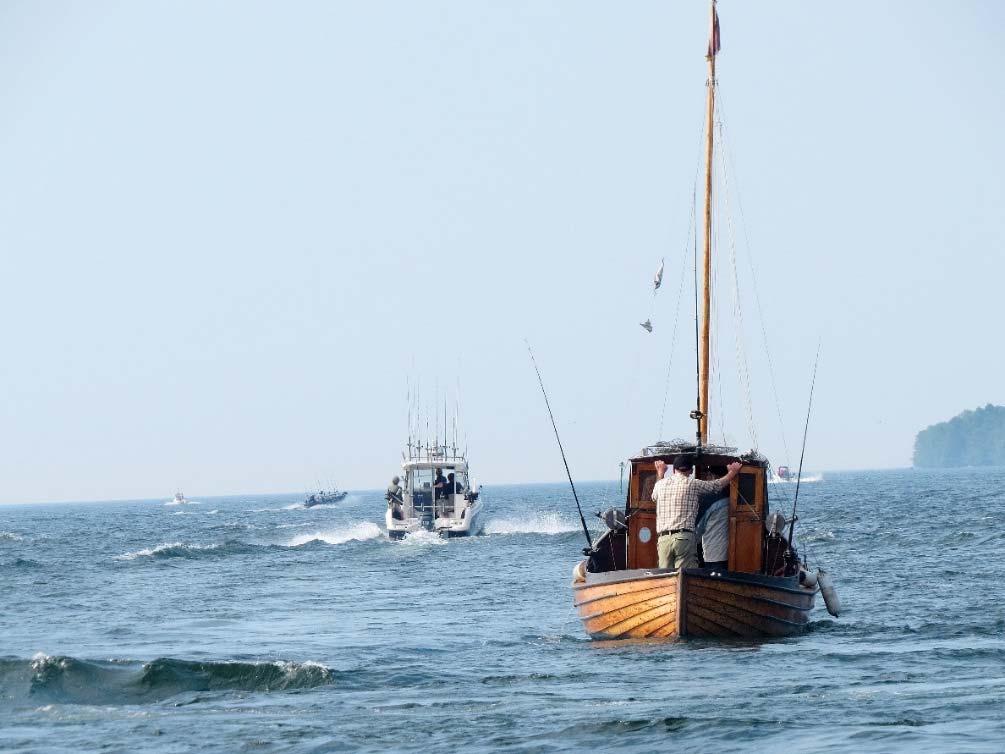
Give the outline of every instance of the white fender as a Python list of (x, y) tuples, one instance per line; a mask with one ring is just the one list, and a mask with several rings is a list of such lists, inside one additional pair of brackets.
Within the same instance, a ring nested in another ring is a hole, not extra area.
[(822, 569), (817, 569), (817, 581), (821, 591), (827, 610), (833, 616), (837, 618), (841, 610), (841, 603), (830, 576), (826, 570)]
[(573, 583), (580, 583), (585, 581), (586, 575), (586, 567), (587, 561), (584, 560), (579, 562), (574, 566), (572, 574), (573, 579)]
[(799, 581), (800, 585), (806, 588), (813, 588), (817, 586), (818, 581), (817, 574), (809, 572), (801, 568), (800, 567), (799, 576)]

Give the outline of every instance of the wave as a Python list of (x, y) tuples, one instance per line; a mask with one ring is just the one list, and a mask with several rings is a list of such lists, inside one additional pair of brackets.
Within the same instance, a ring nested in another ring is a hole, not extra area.
[(24, 537), (20, 535), (13, 532), (5, 531), (0, 531), (0, 541), (23, 541)]
[(344, 676), (351, 681), (351, 674), (342, 674), (316, 662), (269, 661), (263, 662), (231, 661), (196, 661), (161, 657), (146, 663), (128, 660), (89, 661), (66, 656), (51, 656), (39, 652), (30, 660), (11, 658), (0, 659), (0, 697), (30, 700), (32, 704), (49, 703), (100, 705), (105, 704), (135, 704), (155, 702), (186, 692), (227, 691), (275, 692), (313, 688), (332, 684)]
[(508, 535), (515, 534), (538, 534), (555, 535), (578, 531), (577, 527), (571, 522), (562, 519), (558, 513), (538, 513), (525, 518), (515, 518), (493, 519), (487, 522), (484, 528), (484, 534)]
[(40, 568), (42, 564), (37, 561), (30, 559), (18, 557), (12, 561), (0, 564), (0, 566), (18, 569), (23, 568)]
[(116, 556), (115, 560), (134, 560), (140, 558), (195, 558), (211, 554), (225, 554), (245, 552), (255, 548), (242, 542), (233, 541), (220, 544), (212, 544), (202, 545), (177, 542), (160, 544), (154, 547), (126, 553)]
[(213, 515), (219, 513), (219, 509), (214, 509), (207, 511), (177, 511), (172, 514), (174, 515)]
[(171, 500), (164, 503), (165, 506), (190, 505), (200, 505), (203, 503), (196, 501), (192, 501), (188, 500), (182, 501)]
[(312, 534), (302, 534), (294, 537), (285, 545), (289, 547), (298, 547), (316, 541), (322, 542), (333, 545), (341, 544), (352, 541), (363, 541), (381, 537), (384, 533), (377, 525), (371, 522), (362, 522), (353, 526), (337, 529), (319, 531)]

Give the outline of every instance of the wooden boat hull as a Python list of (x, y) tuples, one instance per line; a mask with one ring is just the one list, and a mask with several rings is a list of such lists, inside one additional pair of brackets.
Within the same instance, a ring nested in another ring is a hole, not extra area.
[(663, 569), (634, 569), (595, 574), (587, 573), (584, 580), (573, 582), (574, 603), (586, 630), (593, 639), (673, 639), (690, 637), (740, 639), (753, 639), (788, 636), (802, 632), (807, 626), (817, 590), (801, 587), (795, 577), (776, 577), (739, 573), (715, 573), (705, 569), (688, 569), (682, 572)]

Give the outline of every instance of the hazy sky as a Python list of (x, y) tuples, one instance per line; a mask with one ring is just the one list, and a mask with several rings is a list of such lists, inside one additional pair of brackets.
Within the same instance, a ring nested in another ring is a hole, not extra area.
[[(407, 379), (420, 380), (424, 402), (459, 383), (473, 472), (484, 484), (560, 479), (562, 468), (523, 340), (531, 339), (547, 383), (574, 476), (616, 479), (618, 462), (657, 438), (668, 358), (675, 354), (663, 437), (691, 437), (694, 387), (692, 292), (686, 287), (677, 345), (671, 349), (682, 250), (687, 242), (705, 88), (706, 2), (475, 1), (428, 2), (7, 2), (0, 4), (0, 226), (3, 344), (0, 377), (0, 502), (97, 499), (305, 489), (320, 478), (351, 488), (382, 487), (396, 469), (407, 433)], [(743, 300), (744, 345), (752, 371), (751, 402), (760, 448), (777, 463), (796, 461), (816, 341), (823, 345), (806, 463), (815, 470), (908, 465), (915, 431), (967, 408), (1005, 400), (1005, 358), (1001, 346), (1005, 189), (1005, 6), (997, 2), (722, 2), (719, 71), (735, 227)], [(717, 311), (720, 370), (731, 376), (735, 352), (726, 225), (720, 229)], [(741, 389), (729, 375), (712, 406), (714, 435), (751, 447)], [(784, 450), (749, 272), (752, 258), (790, 452)], [(661, 256), (668, 262), (664, 285), (651, 311), (650, 280)], [(652, 313), (652, 335), (637, 325)]]

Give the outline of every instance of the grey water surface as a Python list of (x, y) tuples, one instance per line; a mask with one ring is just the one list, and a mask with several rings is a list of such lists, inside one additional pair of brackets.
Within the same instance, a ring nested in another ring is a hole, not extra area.
[[(200, 498), (190, 505), (166, 505), (165, 501), (0, 506), (0, 751), (217, 752), (430, 751), (738, 751), (769, 747), (805, 751), (1005, 751), (1005, 469), (834, 473), (802, 487), (797, 539), (812, 561), (832, 571), (847, 612), (833, 620), (819, 600), (807, 635), (760, 643), (598, 644), (587, 639), (572, 609), (569, 581), (584, 541), (565, 485), (488, 486), (484, 535), (450, 542), (426, 535), (392, 543), (382, 534), (384, 503), (379, 492), (354, 493), (343, 503), (304, 510), (295, 494)], [(590, 510), (622, 503), (617, 482), (583, 484), (579, 492)], [(786, 509), (793, 485), (772, 485), (771, 498)]]

